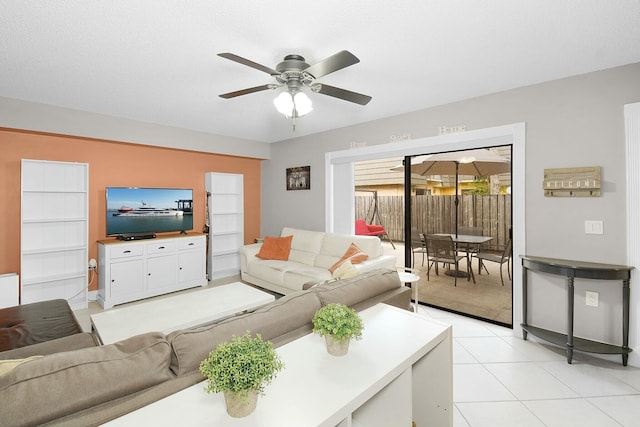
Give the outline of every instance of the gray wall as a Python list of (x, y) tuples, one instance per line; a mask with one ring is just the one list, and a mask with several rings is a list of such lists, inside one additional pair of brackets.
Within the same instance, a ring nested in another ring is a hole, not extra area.
[[(369, 146), (387, 143), (395, 136), (410, 134), (413, 139), (437, 135), (439, 126), (466, 125), (467, 131), (521, 122), (526, 122), (526, 253), (534, 255), (622, 264), (626, 264), (626, 210), (624, 105), (640, 101), (640, 63), (516, 89), (337, 130), (272, 144), (271, 159), (263, 162), (262, 175), (262, 235), (277, 235), (284, 225), (323, 231), (325, 222), (324, 153), (349, 149), (352, 142), (365, 143)], [(590, 281), (578, 285), (576, 308), (576, 335), (616, 342), (620, 340), (621, 287), (607, 282)], [(591, 198), (544, 198), (542, 187), (544, 168), (602, 166), (602, 196)], [(566, 325), (564, 284), (556, 277), (535, 275), (532, 280), (535, 290), (532, 299), (534, 323), (554, 329), (562, 329)], [(312, 180), (310, 191), (286, 191), (284, 179), (286, 167), (311, 165)], [(604, 220), (604, 235), (585, 235), (584, 220)], [(584, 290), (600, 291), (600, 307), (596, 309), (584, 305)], [(632, 343), (637, 340), (637, 331), (631, 331)], [(517, 276), (513, 286), (520, 286), (522, 280)]]
[[(272, 144), (271, 159), (263, 162), (262, 234), (277, 234), (283, 226), (300, 226), (320, 230), (324, 229), (324, 164), (326, 152), (349, 149), (351, 142), (363, 142), (370, 146), (390, 142), (390, 137), (409, 133), (413, 139), (437, 135), (439, 126), (465, 125), (468, 130), (525, 122), (527, 127), (526, 178), (527, 230), (527, 250), (532, 253), (543, 253), (556, 257), (572, 255), (604, 262), (621, 262), (625, 257), (625, 202), (624, 138), (623, 105), (640, 101), (640, 63), (627, 66), (521, 88), (359, 125)], [(598, 198), (545, 198), (542, 189), (543, 169), (574, 166), (601, 166), (603, 182), (602, 196)], [(312, 182), (310, 191), (285, 191), (285, 169), (289, 167), (311, 165)], [(584, 219), (600, 219), (604, 221), (605, 235), (596, 238), (584, 234)]]

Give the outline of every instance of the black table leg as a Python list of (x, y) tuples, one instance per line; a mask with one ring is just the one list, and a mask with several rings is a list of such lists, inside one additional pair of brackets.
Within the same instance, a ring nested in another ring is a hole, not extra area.
[[(523, 314), (522, 325), (527, 325), (527, 308), (528, 300), (527, 302), (528, 294), (527, 296), (528, 290), (527, 275), (528, 269), (524, 265), (522, 268), (522, 312)], [(527, 331), (523, 328), (522, 332), (524, 340), (527, 340)]]
[(622, 358), (623, 366), (627, 366), (628, 359), (629, 343), (629, 333), (630, 299), (630, 294), (629, 279), (624, 279), (623, 282), (623, 342), (622, 350), (623, 348)]
[(572, 364), (573, 350), (574, 308), (574, 276), (568, 276), (567, 279), (567, 300), (568, 307), (567, 314), (567, 363)]

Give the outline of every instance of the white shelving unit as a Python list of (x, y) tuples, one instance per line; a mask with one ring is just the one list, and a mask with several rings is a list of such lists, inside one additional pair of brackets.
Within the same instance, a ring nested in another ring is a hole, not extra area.
[(72, 309), (87, 308), (88, 265), (88, 181), (89, 175), (88, 164), (23, 159), (21, 173), (21, 304), (57, 299), (66, 299)]
[(209, 172), (205, 174), (205, 188), (208, 193), (208, 210), (209, 238), (207, 271), (209, 280), (235, 275), (240, 273), (240, 262), (239, 249), (244, 245), (243, 174), (234, 174)]

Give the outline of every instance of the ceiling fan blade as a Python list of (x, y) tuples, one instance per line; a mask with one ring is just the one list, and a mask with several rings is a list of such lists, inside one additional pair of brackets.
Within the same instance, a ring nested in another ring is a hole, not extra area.
[(311, 87), (314, 92), (338, 98), (355, 103), (362, 105), (366, 105), (372, 98), (372, 97), (358, 93), (343, 89), (324, 84), (315, 84)]
[(279, 86), (278, 85), (270, 84), (267, 84), (259, 86), (236, 91), (223, 94), (219, 95), (221, 97), (227, 99), (233, 98), (235, 97), (253, 93), (269, 89), (273, 89)]
[(347, 50), (343, 50), (303, 70), (303, 72), (308, 74), (317, 79), (323, 76), (360, 62), (358, 58)]
[(282, 74), (277, 71), (273, 69), (257, 63), (231, 53), (219, 53), (218, 56), (228, 59), (264, 72), (273, 76)]

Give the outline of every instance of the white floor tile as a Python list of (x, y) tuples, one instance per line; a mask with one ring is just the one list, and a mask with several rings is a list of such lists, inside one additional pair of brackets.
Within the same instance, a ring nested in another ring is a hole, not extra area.
[(525, 406), (543, 422), (548, 427), (567, 427), (571, 426), (588, 427), (620, 427), (620, 424), (585, 399), (563, 399), (561, 400), (547, 400), (527, 401), (523, 402)]
[(637, 368), (629, 366), (624, 366), (620, 363), (609, 362), (603, 361), (597, 361), (596, 363), (610, 374), (615, 377), (619, 380), (632, 387), (640, 393), (640, 368)]
[(637, 427), (640, 423), (640, 395), (630, 395), (626, 396), (616, 396), (593, 398), (586, 399), (612, 418), (625, 427)]
[(504, 341), (526, 356), (529, 361), (559, 361), (566, 360), (566, 354), (564, 349), (546, 344), (529, 340), (524, 341), (521, 337), (512, 336), (508, 337), (501, 337)]
[(512, 337), (514, 333), (513, 329), (493, 324), (487, 323), (486, 322), (486, 327), (496, 335), (499, 336), (507, 336)]
[(559, 399), (574, 398), (579, 397), (576, 393), (557, 379), (551, 374), (533, 362), (525, 363), (507, 363), (487, 364), (483, 365), (512, 393), (520, 400)]
[(458, 409), (454, 404), (453, 423), (453, 427), (471, 427), (464, 418)]
[(610, 373), (607, 369), (587, 362), (582, 362), (574, 361), (571, 365), (564, 361), (556, 362), (539, 362), (539, 365), (552, 374), (562, 382), (583, 397), (613, 396), (617, 395), (634, 394), (638, 394), (637, 390), (621, 381)]
[(464, 403), (456, 404), (458, 408), (470, 427), (546, 427), (522, 402), (493, 402), (471, 403)]
[(502, 384), (484, 367), (478, 364), (463, 364), (461, 365), (454, 365), (453, 370), (454, 383), (453, 386), (453, 396), (454, 402), (476, 402), (516, 400), (515, 396)]
[(490, 328), (486, 326), (486, 323), (469, 319), (452, 317), (445, 320), (446, 322), (453, 325), (453, 337), (496, 337), (496, 335)]
[(473, 363), (477, 364), (478, 362), (466, 349), (457, 342), (457, 339), (453, 339), (453, 364), (468, 364)]
[(514, 347), (510, 345), (500, 337), (495, 336), (493, 337), (465, 337), (457, 338), (458, 343), (468, 351), (481, 363), (519, 362), (532, 361), (536, 360), (520, 352)]

